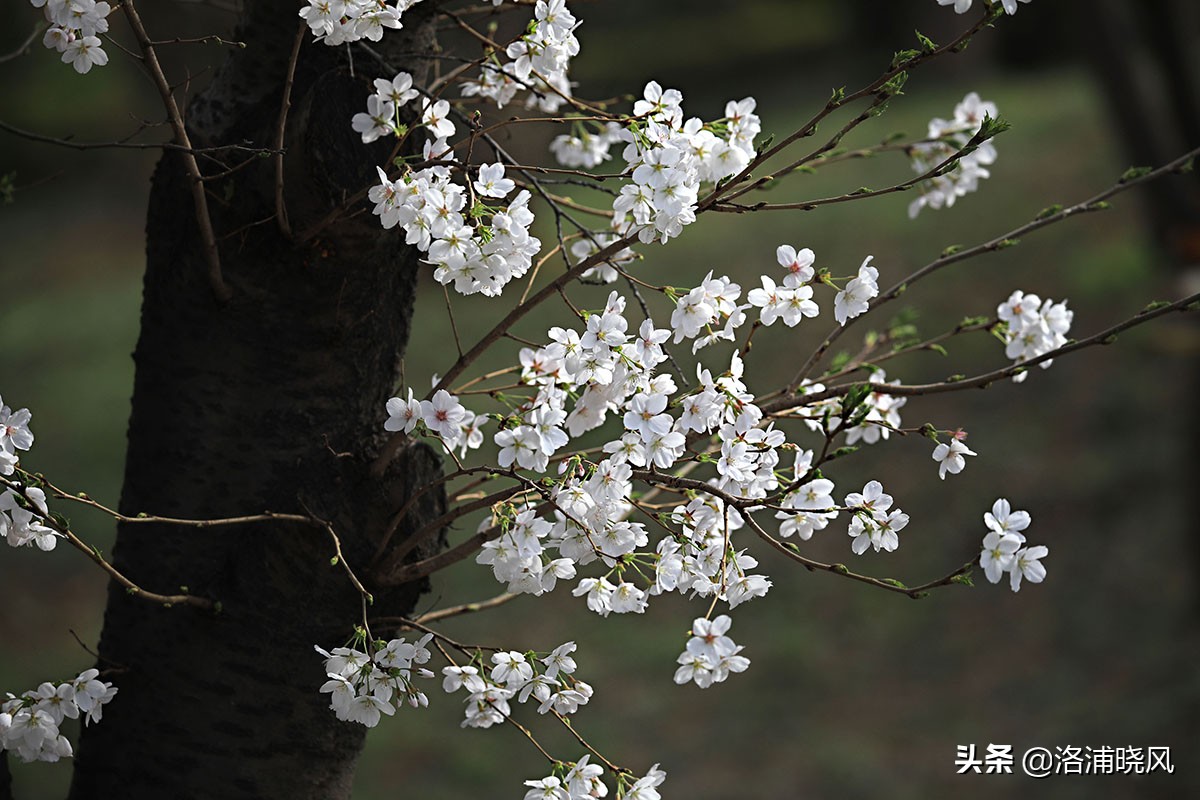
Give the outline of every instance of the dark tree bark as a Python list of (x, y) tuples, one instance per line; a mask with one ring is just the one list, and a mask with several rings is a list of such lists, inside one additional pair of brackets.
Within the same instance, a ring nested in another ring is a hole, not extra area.
[[(1198, 60), (1190, 43), (1200, 30), (1200, 10), (1188, 0), (1147, 0), (1133, 5), (1107, 0), (1098, 3), (1077, 1), (1076, 19), (1088, 19), (1088, 25), (1077, 25), (1075, 31), (1094, 70), (1110, 108), (1113, 125), (1133, 166), (1161, 165), (1185, 150), (1200, 145), (1200, 81), (1197, 77)], [(1194, 268), (1200, 261), (1200, 179), (1193, 175), (1152, 182), (1139, 189), (1145, 204), (1147, 224), (1161, 253), (1177, 268)]]
[[(208, 186), (225, 278), (234, 298), (220, 304), (209, 287), (187, 180), (177, 155), (167, 152), (154, 175), (147, 228), (147, 261), (122, 511), (203, 519), (270, 511), (314, 514), (330, 522), (340, 536), (346, 557), (364, 579), (382, 529), (410, 492), (440, 472), (440, 460), (427, 449), (412, 446), (380, 477), (369, 468), (381, 445), (384, 403), (394, 392), (410, 328), (417, 259), (395, 236), (384, 234), (369, 211), (330, 227), (306, 245), (282, 236), (274, 222), (245, 227), (274, 213), (273, 159), (264, 159)], [(362, 613), (360, 597), (340, 566), (331, 566), (333, 542), (319, 527), (275, 523), (208, 530), (162, 525), (121, 525), (113, 557), (117, 568), (151, 591), (187, 591), (219, 602), (218, 613), (154, 606), (111, 585), (100, 647), (100, 668), (113, 668), (119, 696), (81, 737), (71, 798), (124, 798), (347, 798), (365, 729), (336, 720), (318, 689), (325, 677), (314, 645), (342, 645)], [(391, 146), (364, 147), (348, 123), (370, 92), (365, 62), (351, 78), (344, 49), (310, 43), (306, 35), (296, 74), (287, 134), (286, 195), (293, 229), (303, 230), (371, 181)], [(296, 25), (295, 2), (249, 2), (237, 36), (244, 42), (187, 112), (193, 146), (272, 141)], [(405, 29), (388, 37), (398, 52), (428, 51), (433, 29), (429, 2), (405, 14)], [(424, 587), (413, 585), (377, 592), (372, 615), (409, 613)], [(416, 526), (438, 514), (442, 501), (433, 493), (409, 520)], [(427, 65), (407, 56), (403, 63), (421, 81)]]

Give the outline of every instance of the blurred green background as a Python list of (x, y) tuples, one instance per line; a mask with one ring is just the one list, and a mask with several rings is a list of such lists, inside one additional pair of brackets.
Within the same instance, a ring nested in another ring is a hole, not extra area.
[[(669, 772), (665, 796), (708, 798), (1011, 797), (1186, 797), (1200, 791), (1195, 764), (1199, 703), (1194, 452), (1192, 448), (1196, 327), (1183, 320), (1169, 320), (1032, 374), (1025, 384), (909, 401), (904, 424), (967, 429), (977, 453), (963, 474), (938, 483), (927, 440), (912, 438), (865, 450), (831, 469), (840, 495), (878, 477), (912, 518), (896, 554), (863, 555), (852, 567), (917, 583), (942, 575), (978, 551), (983, 513), (999, 495), (1032, 512), (1031, 541), (1050, 546), (1047, 583), (1013, 594), (1003, 585), (943, 588), (921, 603), (797, 568), (767, 552), (757, 553), (775, 584), (767, 597), (736, 609), (733, 635), (753, 661), (749, 671), (707, 691), (671, 684), (674, 660), (701, 605), (659, 598), (644, 617), (598, 619), (567, 592), (444, 624), (458, 640), (544, 650), (574, 638), (582, 673), (597, 695), (576, 718), (579, 729), (611, 759), (641, 772), (658, 760)], [(1101, 88), (1068, 32), (1086, 24), (1046, 1), (1026, 6), (958, 58), (918, 71), (885, 116), (861, 127), (845, 144), (864, 147), (900, 130), (916, 136), (973, 89), (996, 103), (1014, 129), (1000, 138), (991, 179), (951, 209), (906, 219), (907, 194), (799, 213), (706, 218), (669, 247), (644, 248), (638, 272), (651, 282), (691, 286), (711, 268), (753, 289), (760, 273), (775, 274), (775, 245), (809, 246), (836, 275), (849, 275), (869, 253), (888, 283), (931, 260), (948, 244), (973, 244), (1015, 227), (1052, 203), (1079, 201), (1106, 187), (1127, 167)], [(0, 175), (15, 173), (15, 202), (0, 206), (0, 386), (6, 404), (33, 409), (37, 443), (23, 464), (114, 505), (119, 493), (139, 306), (145, 200), (154, 151), (69, 151), (0, 133)], [(894, 50), (912, 45), (912, 27), (944, 42), (963, 20), (930, 0), (891, 3), (755, 0), (741, 3), (575, 4), (583, 50), (572, 72), (584, 97), (637, 93), (648, 78), (684, 90), (686, 111), (712, 119), (729, 99), (756, 96), (765, 134), (786, 135), (824, 103), (832, 86), (854, 87), (878, 74)], [(924, 333), (939, 333), (966, 315), (989, 314), (1015, 287), (1071, 302), (1075, 335), (1090, 333), (1175, 292), (1178, 274), (1131, 193), (1114, 210), (1052, 227), (1003, 252), (965, 263), (906, 294)], [(432, 691), (429, 710), (403, 709), (369, 736), (355, 797), (520, 797), (522, 780), (547, 774), (545, 762), (513, 729), (459, 730), (460, 699)], [(72, 675), (93, 660), (70, 633), (89, 645), (98, 637), (104, 598), (101, 574), (64, 548), (49, 554), (25, 549), (0, 551), (0, 691), (17, 692)], [(3, 66), (0, 119), (24, 129), (94, 141), (118, 138), (155, 114), (148, 83), (116, 52), (111, 65), (80, 78), (41, 48)], [(956, 744), (1034, 746), (1169, 745), (1178, 771), (1144, 778), (954, 775)], [(748, 362), (752, 390), (764, 391), (787, 379), (831, 324), (831, 297), (823, 295), (823, 315), (797, 329), (760, 331)], [(836, 165), (789, 181), (766, 197), (785, 203), (889, 183), (910, 174), (902, 156)], [(423, 281), (406, 375), (418, 387), (453, 355), (440, 286)], [(953, 344), (948, 359), (928, 353), (891, 365), (888, 374), (919, 382), (1003, 365), (1002, 346), (984, 335)], [(487, 596), (503, 589), (469, 562), (437, 577), (429, 609)], [(17, 798), (62, 797), (69, 766), (14, 765)], [(193, 2), (155, 8), (153, 26), (219, 30), (229, 18)], [(469, 297), (454, 301), (459, 334), (470, 342), (502, 314), (502, 304)], [(809, 554), (830, 562), (851, 559), (842, 522), (815, 536)], [(521, 712), (557, 755), (574, 759), (580, 749), (546, 721)], [(38, 19), (22, 8), (0, 35), (0, 53), (14, 48)], [(111, 523), (74, 511), (75, 526), (103, 549), (112, 542)], [(200, 76), (215, 51), (182, 53), (174, 66)], [(522, 328), (533, 339), (564, 317), (539, 316)], [(581, 292), (584, 307), (602, 305), (606, 288)], [(518, 145), (537, 160), (538, 142)]]

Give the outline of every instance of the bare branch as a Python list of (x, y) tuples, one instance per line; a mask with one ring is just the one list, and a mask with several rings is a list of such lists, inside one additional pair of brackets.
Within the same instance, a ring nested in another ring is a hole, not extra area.
[(180, 110), (157, 58), (153, 44), (136, 10), (134, 0), (124, 0), (121, 6), (144, 55), (144, 63), (155, 83), (170, 119), (177, 143), (185, 148), (182, 152), (185, 169), (190, 179), (197, 222), (208, 267), (208, 280), (215, 297), (221, 302), (227, 302), (233, 295), (222, 274), (219, 251), (208, 208), (207, 198), (202, 181), (202, 174), (196, 161)]
[(291, 96), (295, 72), (301, 46), (308, 30), (307, 24), (302, 21), (299, 26), (289, 58), (281, 105), (275, 132), (275, 196), (276, 218), (279, 230), (287, 238), (291, 238), (292, 232), (286, 208), (284, 193), (284, 145), (287, 118), (290, 107)]

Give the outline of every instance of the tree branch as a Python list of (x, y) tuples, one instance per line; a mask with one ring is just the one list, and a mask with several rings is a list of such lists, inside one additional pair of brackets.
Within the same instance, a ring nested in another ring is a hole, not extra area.
[(157, 58), (153, 42), (148, 35), (136, 10), (134, 0), (124, 0), (121, 6), (144, 55), (144, 63), (155, 83), (168, 114), (178, 144), (183, 148), (182, 155), (186, 172), (190, 179), (197, 223), (208, 267), (208, 279), (210, 287), (218, 301), (223, 303), (232, 298), (232, 292), (222, 275), (219, 251), (210, 216), (201, 172), (191, 148), (191, 144), (178, 106)]

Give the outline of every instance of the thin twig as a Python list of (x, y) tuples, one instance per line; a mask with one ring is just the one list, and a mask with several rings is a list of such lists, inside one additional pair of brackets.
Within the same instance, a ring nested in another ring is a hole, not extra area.
[(47, 28), (50, 24), (45, 22), (41, 22), (36, 24), (32, 31), (23, 43), (14, 50), (6, 54), (0, 56), (0, 64), (13, 60), (28, 53), (32, 45)]
[(1031, 221), (979, 245), (944, 254), (914, 272), (879, 295), (869, 303), (867, 312), (831, 330), (803, 364), (785, 390), (785, 394), (793, 394), (832, 345), (849, 327), (879, 306), (897, 298), (916, 282), (950, 265), (987, 253), (1003, 249), (1017, 242), (1023, 236), (1074, 216), (1104, 210), (1108, 207), (1107, 200), (1137, 185), (1185, 168), (1200, 154), (1200, 148), (1195, 148), (1166, 164), (1143, 174), (1125, 178), (1089, 199), (1049, 214), (1043, 214)]
[(196, 161), (181, 113), (157, 58), (154, 46), (136, 10), (134, 0), (124, 0), (121, 6), (144, 55), (144, 63), (158, 89), (174, 131), (176, 142), (184, 148), (182, 154), (185, 170), (190, 179), (196, 217), (208, 268), (208, 280), (212, 291), (219, 302), (227, 302), (232, 296), (232, 291), (223, 278), (218, 247), (211, 220), (201, 172)]
[(292, 231), (287, 212), (284, 194), (284, 146), (286, 131), (286, 123), (291, 101), (291, 96), (295, 72), (301, 46), (309, 27), (302, 21), (299, 26), (289, 58), (280, 109), (275, 131), (275, 196), (276, 218), (279, 230), (285, 238), (291, 239)]
[(417, 617), (414, 622), (423, 624), (437, 621), (448, 618), (491, 609), (508, 603), (522, 595), (514, 593), (505, 593), (483, 601), (479, 601), (453, 606), (423, 614)]
[[(67, 138), (53, 137), (28, 131), (4, 122), (0, 120), (0, 129), (29, 140), (79, 150), (104, 149), (134, 149), (138, 150), (155, 149), (178, 151), (198, 155), (203, 155), (227, 151), (240, 151), (257, 155), (274, 154), (274, 150), (267, 148), (261, 148), (245, 145), (224, 145), (198, 148), (181, 145), (175, 142), (148, 143), (130, 142), (126, 140), (120, 140), (109, 142), (80, 142)], [(144, 124), (134, 135), (150, 125)]]

